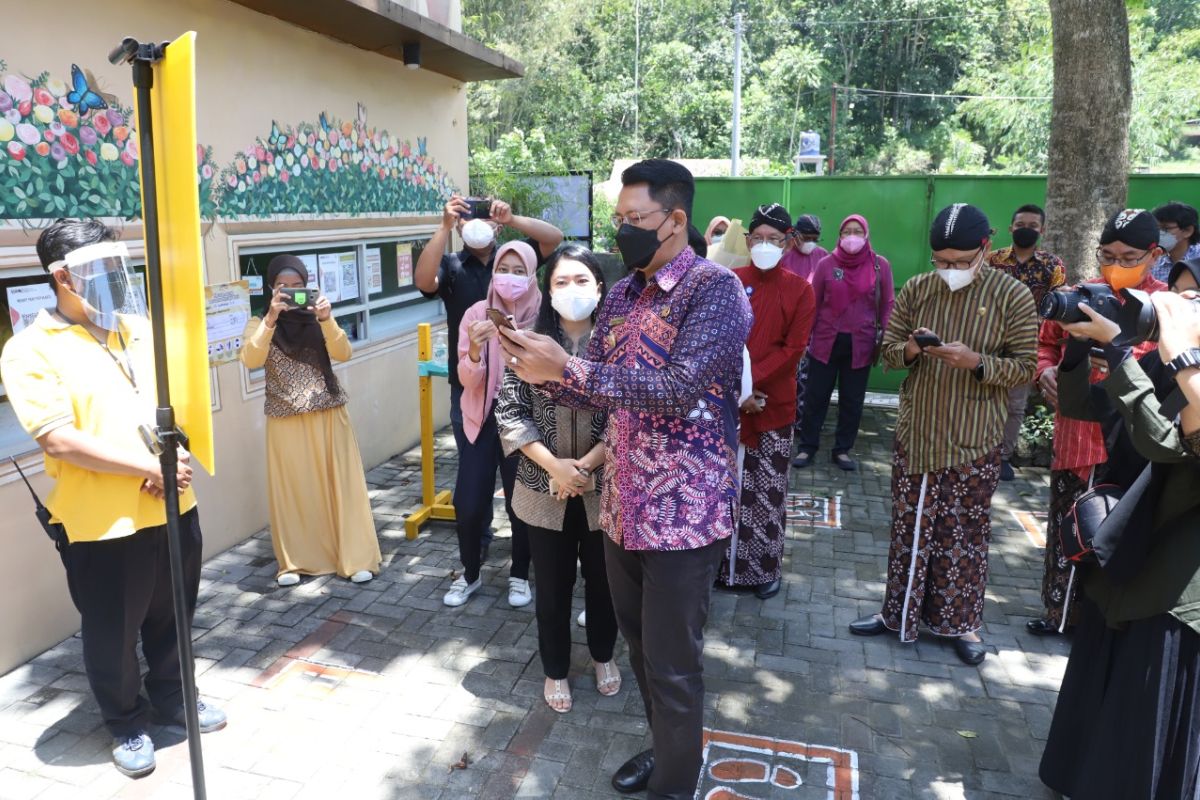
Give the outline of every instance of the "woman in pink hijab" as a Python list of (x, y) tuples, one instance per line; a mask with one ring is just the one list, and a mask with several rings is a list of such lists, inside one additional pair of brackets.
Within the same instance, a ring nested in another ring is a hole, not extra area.
[(804, 411), (800, 425), (799, 450), (793, 466), (808, 467), (819, 447), (820, 435), (834, 387), (839, 391), (838, 419), (832, 456), (833, 463), (842, 470), (854, 471), (858, 466), (849, 454), (857, 437), (878, 332), (886, 329), (894, 301), (894, 284), (889, 262), (873, 250), (867, 220), (859, 214), (849, 215), (840, 225), (838, 243), (833, 252), (818, 262), (812, 276), (817, 312), (808, 353), (809, 361)]
[(483, 537), (490, 523), (496, 471), (499, 466), (512, 533), (512, 561), (509, 580), (509, 604), (519, 608), (533, 600), (528, 581), (530, 557), (527, 526), (513, 512), (511, 501), (516, 475), (517, 457), (504, 458), (493, 409), (505, 368), (495, 325), (488, 319), (488, 308), (497, 309), (522, 330), (534, 326), (542, 299), (536, 284), (537, 254), (525, 241), (512, 241), (501, 246), (495, 254), (493, 272), (487, 298), (468, 308), (461, 322), (458, 341), (458, 375), (463, 387), (461, 403), (467, 446), (459, 452), (459, 468), (453, 497), (462, 571), (442, 600), (446, 606), (461, 606), (479, 588)]

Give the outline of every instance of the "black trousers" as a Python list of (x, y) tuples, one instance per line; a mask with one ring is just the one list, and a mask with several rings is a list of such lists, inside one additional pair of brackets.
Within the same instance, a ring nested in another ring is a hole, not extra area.
[(496, 471), (499, 467), (512, 534), (512, 562), (510, 577), (528, 580), (530, 560), (528, 526), (516, 516), (512, 509), (511, 502), (518, 464), (518, 453), (508, 458), (504, 457), (494, 416), (489, 414), (474, 444), (468, 440), (460, 422), (454, 428), (459, 455), (459, 466), (453, 498), (456, 514), (456, 525), (461, 559), (466, 580), (470, 583), (479, 578), (481, 547), (485, 539), (490, 541), (490, 529), (493, 517), (493, 502)]
[(619, 627), (629, 646), (631, 664), (638, 681), (652, 733), (655, 765), (647, 797), (684, 800), (694, 796), (701, 769), (704, 701), (703, 666), (703, 629), (707, 620), (711, 590), (728, 540), (719, 540), (703, 548), (680, 551), (638, 551), (625, 549), (604, 537), (607, 572)]
[(853, 448), (859, 429), (871, 366), (856, 369), (852, 368), (852, 339), (849, 333), (838, 333), (827, 363), (810, 356), (808, 360), (808, 368), (804, 410), (800, 427), (799, 451), (811, 454), (819, 451), (820, 435), (835, 384), (839, 392), (839, 407), (833, 454), (846, 453)]
[(533, 563), (537, 576), (537, 590), (535, 601), (540, 656), (546, 678), (565, 679), (569, 672), (571, 644), (571, 603), (576, 577), (576, 561), (580, 564), (585, 584), (586, 633), (589, 651), (593, 660), (599, 663), (611, 662), (617, 634), (617, 624), (606, 572), (602, 532), (589, 530), (587, 516), (582, 498), (576, 497), (568, 501), (562, 531), (529, 526), (529, 540)]
[[(128, 737), (144, 729), (151, 706), (165, 716), (172, 717), (182, 709), (182, 681), (172, 597), (166, 526), (142, 529), (129, 536), (111, 540), (65, 544), (60, 551), (72, 600), (81, 614), (84, 667), (91, 688), (99, 706), (105, 726), (114, 737)], [(202, 538), (197, 509), (180, 516), (181, 550), (189, 619), (195, 611), (202, 559)], [(136, 648), (139, 632), (148, 668), (144, 683), (150, 704), (140, 693), (141, 679)]]

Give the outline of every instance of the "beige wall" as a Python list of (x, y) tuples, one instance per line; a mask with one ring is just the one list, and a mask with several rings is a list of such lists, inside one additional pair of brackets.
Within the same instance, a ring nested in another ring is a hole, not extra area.
[[(34, 76), (47, 69), (57, 77), (68, 77), (72, 61), (94, 71), (102, 89), (130, 105), (129, 69), (109, 66), (104, 56), (134, 26), (137, 34), (166, 40), (192, 29), (197, 31), (198, 139), (214, 147), (216, 163), (224, 164), (270, 130), (273, 119), (285, 125), (314, 121), (322, 110), (342, 119), (354, 119), (360, 102), (368, 108), (368, 123), (415, 143), (418, 137), (428, 137), (428, 151), (460, 186), (467, 182), (465, 87), (451, 79), (424, 71), (409, 71), (398, 63), (286, 24), (222, 0), (114, 0), (98, 15), (92, 2), (62, 0), (52, 16), (36, 4), (18, 5), (6, 13), (5, 28), (23, 35), (2, 37), (0, 56), (10, 69)], [(56, 553), (33, 519), (31, 501), (10, 466), (0, 468), (0, 614), (0, 675), (78, 629), (78, 616), (71, 605)], [(217, 369), (220, 409), (214, 416), (217, 476), (197, 478), (207, 556), (225, 549), (267, 525), (262, 396), (236, 363)], [(351, 395), (350, 411), (367, 466), (373, 466), (418, 442), (415, 326), (390, 339), (358, 347), (354, 359), (338, 372)], [(285, 221), (205, 225), (205, 252), (208, 283), (235, 279), (230, 237), (255, 232), (281, 236), (296, 230), (328, 232), (330, 236), (361, 227), (397, 228), (436, 223), (429, 218)], [(9, 225), (0, 230), (0, 277), (5, 266), (36, 263), (30, 247), (37, 235)], [(19, 459), (42, 493), (50, 486), (36, 453)], [(442, 381), (436, 395), (437, 425), (447, 423), (448, 394)], [(459, 26), (459, 3), (451, 0), (452, 26)], [(88, 25), (61, 25), (62, 19), (88, 19)], [(128, 225), (125, 236), (136, 237), (141, 226)]]

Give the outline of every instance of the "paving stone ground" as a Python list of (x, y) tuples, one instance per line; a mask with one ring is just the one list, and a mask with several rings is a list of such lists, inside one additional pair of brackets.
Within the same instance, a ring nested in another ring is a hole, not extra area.
[[(228, 710), (230, 726), (203, 739), (209, 799), (220, 800), (495, 798), (608, 798), (610, 772), (650, 742), (623, 643), (617, 647), (626, 683), (617, 697), (603, 698), (595, 690), (581, 628), (575, 628), (572, 712), (559, 716), (544, 706), (532, 607), (511, 610), (506, 601), (508, 530), (500, 525), (482, 588), (462, 609), (446, 609), (440, 601), (458, 564), (452, 524), (432, 523), (411, 543), (404, 538), (403, 519), (420, 501), (419, 451), (413, 449), (368, 473), (384, 557), (381, 577), (360, 587), (328, 575), (279, 589), (268, 535), (263, 532), (206, 562), (194, 633), (201, 692)], [(1018, 523), (1018, 513), (1036, 521), (1048, 502), (1048, 474), (1027, 468), (996, 494), (985, 635), (991, 653), (979, 668), (961, 666), (949, 644), (927, 635), (915, 644), (849, 636), (847, 623), (880, 607), (887, 540), (893, 411), (869, 408), (857, 450), (863, 469), (849, 476), (831, 467), (825, 450), (814, 467), (792, 475), (792, 491), (839, 501), (839, 529), (799, 519), (790, 526), (783, 593), (765, 602), (747, 594), (714, 593), (706, 642), (707, 724), (713, 731), (700, 796), (735, 798), (1053, 798), (1035, 777), (1069, 643), (1026, 635), (1023, 622), (1038, 611), (1041, 549)], [(82, 672), (80, 639), (71, 637), (0, 679), (0, 800), (192, 797), (183, 732), (153, 727), (159, 766), (149, 778), (131, 782), (111, 768), (106, 737)], [(452, 438), (446, 430), (438, 436), (438, 486), (452, 487), (455, 464)]]

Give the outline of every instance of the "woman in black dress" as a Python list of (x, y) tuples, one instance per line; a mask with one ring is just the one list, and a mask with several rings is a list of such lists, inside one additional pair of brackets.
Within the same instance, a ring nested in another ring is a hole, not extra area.
[[(1118, 327), (1092, 313), (1090, 321), (1067, 326), (1073, 337), (1060, 367), (1059, 398), (1064, 414), (1103, 423), (1112, 463), (1122, 468), (1107, 478), (1127, 490), (1112, 516), (1123, 521), (1117, 535), (1098, 542), (1099, 562), (1086, 567), (1084, 613), (1075, 637), (1039, 772), (1044, 784), (1068, 796), (1093, 800), (1177, 800), (1200, 797), (1200, 369), (1187, 366), (1191, 358), (1200, 366), (1200, 317), (1191, 299), (1162, 291), (1154, 302), (1161, 330), (1159, 351), (1135, 362), (1127, 349), (1112, 345)], [(1200, 259), (1176, 264), (1169, 281), (1176, 292), (1200, 285)], [(1092, 346), (1101, 346), (1110, 374), (1104, 382), (1088, 387)]]

